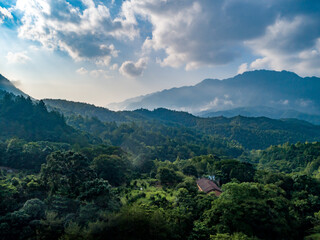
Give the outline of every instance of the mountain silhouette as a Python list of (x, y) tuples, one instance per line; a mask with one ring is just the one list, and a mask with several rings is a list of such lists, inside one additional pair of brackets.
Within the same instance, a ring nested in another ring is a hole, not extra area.
[(130, 99), (120, 103), (114, 103), (107, 106), (112, 109), (129, 110), (143, 108), (152, 110), (161, 107), (176, 110), (186, 111), (198, 115), (203, 115), (207, 113), (213, 112), (230, 110), (238, 108), (254, 108), (262, 106), (267, 109), (271, 108), (281, 112), (289, 110), (293, 110), (299, 113), (315, 115), (320, 115), (320, 78), (314, 77), (307, 77), (303, 78), (292, 72), (283, 71), (255, 70), (257, 71), (246, 72), (224, 80), (212, 79), (206, 79), (196, 85), (170, 89)]

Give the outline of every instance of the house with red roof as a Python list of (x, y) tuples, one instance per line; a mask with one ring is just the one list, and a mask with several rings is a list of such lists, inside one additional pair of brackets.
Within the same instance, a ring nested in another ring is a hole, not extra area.
[(205, 192), (205, 193), (209, 193), (214, 192), (214, 193), (218, 198), (222, 192), (222, 190), (212, 181), (206, 178), (202, 178), (198, 180), (197, 181), (197, 185), (199, 190)]

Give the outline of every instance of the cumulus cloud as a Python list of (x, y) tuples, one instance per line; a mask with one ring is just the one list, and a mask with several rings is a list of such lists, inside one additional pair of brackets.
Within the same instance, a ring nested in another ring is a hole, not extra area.
[(112, 19), (108, 8), (102, 3), (97, 4), (92, 0), (81, 0), (83, 8), (75, 6), (65, 0), (31, 0), (27, 1), (21, 0), (17, 0), (15, 9), (21, 12), (23, 16), (21, 20), (22, 24), (19, 29), (19, 37), (39, 42), (46, 48), (65, 51), (76, 61), (89, 60), (96, 62), (97, 64), (108, 65), (112, 57), (117, 57), (118, 53), (113, 44), (113, 41), (122, 37), (132, 38), (136, 33), (130, 30), (126, 23), (122, 23), (120, 19)]
[(113, 64), (111, 67), (110, 65), (110, 70), (118, 70), (119, 67), (118, 64), (114, 63), (116, 64)]
[(153, 27), (152, 37), (146, 38), (143, 49), (164, 50), (167, 56), (160, 61), (161, 65), (166, 66), (179, 67), (184, 65), (187, 70), (203, 66), (208, 66), (226, 64), (232, 61), (240, 55), (240, 50), (243, 45), (243, 41), (259, 37), (264, 31), (265, 27), (273, 23), (276, 13), (273, 8), (266, 8), (266, 1), (243, 1), (237, 0), (233, 1), (209, 0), (198, 1), (192, 0), (169, 0), (165, 1), (151, 0), (133, 0), (124, 2), (122, 9), (122, 14), (134, 24), (137, 22), (134, 16), (142, 16), (146, 21), (150, 21)]
[(274, 69), (292, 69), (301, 72), (313, 69), (316, 73), (319, 65), (320, 9), (320, 1), (311, 0), (308, 4), (298, 0), (245, 0), (205, 0), (201, 1), (191, 0), (168, 0), (164, 1), (152, 0), (130, 0), (123, 3), (122, 10), (122, 15), (126, 20), (138, 28), (139, 22), (137, 18), (144, 19), (152, 24), (152, 35), (146, 38), (143, 47), (143, 52), (164, 50), (166, 56), (157, 61), (163, 66), (179, 67), (184, 66), (187, 70), (203, 66), (210, 66), (227, 64), (233, 61), (249, 48), (260, 57), (248, 66), (248, 70), (262, 67)]
[(250, 64), (250, 69), (255, 69), (264, 68), (278, 70), (290, 70), (303, 75), (308, 75), (312, 74), (319, 75), (320, 71), (319, 67), (320, 61), (320, 15), (316, 16), (299, 15), (289, 19), (284, 19), (280, 18), (272, 25), (268, 27), (265, 34), (261, 37), (247, 42), (247, 45), (253, 49), (255, 53), (263, 57), (257, 59)]
[(91, 77), (96, 78), (101, 78), (101, 77), (106, 79), (111, 78), (111, 77), (112, 76), (108, 75), (108, 71), (101, 69), (95, 69), (90, 71), (89, 72), (86, 68), (82, 67), (76, 70), (76, 72), (77, 74), (84, 75), (90, 74)]
[(241, 74), (247, 71), (248, 71), (248, 64), (246, 63), (244, 63), (240, 65), (238, 69), (238, 74)]
[(26, 54), (26, 52), (18, 52), (14, 53), (12, 52), (8, 52), (7, 56), (6, 57), (8, 61), (9, 64), (24, 64), (31, 60)]
[(0, 24), (2, 24), (4, 20), (4, 19), (8, 18), (6, 19), (13, 19), (13, 17), (10, 11), (7, 9), (0, 6)]
[(145, 58), (140, 58), (137, 62), (127, 61), (124, 62), (119, 69), (119, 72), (123, 75), (128, 77), (132, 77), (132, 78), (141, 76), (142, 75), (144, 70), (146, 67), (147, 63), (147, 59)]
[[(65, 0), (17, 0), (14, 10), (9, 10), (0, 7), (0, 21), (12, 17), (11, 11), (19, 11), (15, 16), (22, 16), (19, 26), (19, 37), (39, 42), (44, 48), (65, 51), (76, 61), (89, 60), (101, 66), (111, 65), (112, 59), (118, 57), (121, 47), (127, 48), (128, 40), (138, 40), (133, 43), (142, 43), (140, 56), (148, 56), (153, 53), (157, 56), (157, 61), (161, 66), (182, 67), (189, 70), (204, 66), (213, 66), (229, 64), (251, 50), (257, 57), (254, 61), (241, 65), (239, 71), (263, 68), (278, 70), (291, 70), (303, 75), (310, 74), (320, 75), (320, 0), (310, 0), (307, 4), (299, 0), (158, 0), (130, 0), (106, 3), (106, 1), (86, 0), (69, 1)], [(131, 61), (127, 61), (121, 66), (123, 75), (132, 76), (140, 76), (144, 68)], [(108, 6), (115, 4), (122, 4), (119, 13), (110, 13)], [(110, 70), (118, 68), (110, 66)], [(125, 71), (125, 67), (132, 70)], [(133, 50), (128, 51), (130, 56)]]

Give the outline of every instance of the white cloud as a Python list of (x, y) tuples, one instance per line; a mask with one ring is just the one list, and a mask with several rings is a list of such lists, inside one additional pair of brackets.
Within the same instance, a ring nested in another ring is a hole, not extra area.
[(130, 32), (130, 27), (126, 28), (127, 24), (121, 22), (121, 19), (112, 19), (108, 8), (102, 3), (97, 4), (92, 0), (81, 0), (84, 7), (84, 11), (65, 0), (17, 0), (16, 6), (16, 10), (20, 11), (23, 15), (22, 20), (22, 25), (19, 29), (19, 37), (39, 42), (45, 47), (51, 49), (65, 51), (76, 61), (89, 60), (101, 65), (108, 65), (112, 57), (117, 57), (118, 51), (112, 43), (115, 39), (124, 38), (133, 38), (136, 32)]
[(243, 45), (243, 41), (259, 37), (264, 31), (265, 27), (272, 23), (276, 15), (272, 8), (266, 8), (265, 1), (259, 1), (247, 0), (249, 1), (209, 0), (198, 1), (192, 0), (168, 0), (164, 1), (154, 0), (132, 0), (124, 2), (122, 9), (122, 14), (133, 24), (138, 24), (135, 16), (139, 15), (153, 25), (152, 37), (147, 37), (142, 48), (146, 52), (151, 49), (156, 50), (164, 50), (167, 56), (158, 62), (163, 66), (179, 67), (182, 66), (189, 70), (203, 66), (209, 66), (226, 64), (232, 61), (240, 55)]
[(110, 68), (110, 70), (118, 70), (119, 67), (118, 64), (113, 64)]
[(224, 98), (221, 98), (215, 97), (214, 100), (211, 101), (205, 105), (199, 110), (201, 111), (205, 111), (213, 109), (217, 110), (221, 109), (225, 109), (227, 107), (232, 107), (234, 104), (232, 100), (230, 100), (228, 95), (225, 95)]
[(82, 67), (78, 69), (77, 68), (76, 72), (81, 75), (85, 75), (90, 74), (91, 77), (98, 78), (103, 78), (107, 79), (112, 77), (108, 74), (108, 71), (102, 69), (98, 69), (92, 70), (89, 72), (86, 68)]
[(77, 68), (76, 73), (77, 73), (81, 75), (85, 75), (89, 72), (88, 71), (86, 68), (82, 67), (78, 69)]
[(240, 65), (238, 69), (238, 74), (241, 74), (247, 71), (248, 71), (248, 64), (246, 63), (244, 63)]
[[(148, 54), (152, 51), (164, 50), (166, 56), (156, 60), (163, 66), (179, 67), (184, 66), (186, 71), (203, 66), (213, 66), (227, 64), (233, 61), (249, 49), (259, 56), (257, 60), (248, 65), (248, 70), (262, 67), (277, 70), (288, 69), (302, 74), (311, 73), (320, 74), (320, 52), (319, 44), (320, 38), (320, 1), (311, 1), (308, 5), (298, 0), (245, 0), (204, 0), (200, 1), (194, 0), (128, 0), (123, 3), (121, 14), (127, 23), (134, 24), (138, 30), (141, 19), (150, 22), (152, 26), (152, 35), (146, 38), (142, 47), (143, 53)], [(244, 70), (244, 64), (240, 70)]]
[(263, 58), (259, 58), (255, 60), (250, 64), (250, 68), (251, 70), (264, 69), (270, 69), (271, 67), (271, 63), (269, 58), (265, 57)]
[(250, 69), (261, 69), (286, 70), (293, 71), (301, 75), (320, 75), (320, 30), (320, 16), (312, 18), (304, 15), (296, 16), (290, 19), (282, 18), (278, 18), (274, 24), (268, 27), (266, 33), (261, 37), (247, 42), (246, 45), (253, 49), (255, 53), (263, 57), (257, 59), (250, 64)]
[[(19, 37), (39, 43), (45, 48), (64, 51), (76, 61), (89, 60), (100, 66), (109, 66), (110, 71), (117, 68), (109, 65), (117, 58), (123, 46), (131, 57), (133, 52), (139, 56), (156, 55), (157, 61), (161, 66), (181, 67), (190, 70), (204, 66), (213, 66), (229, 64), (250, 50), (258, 57), (255, 61), (239, 67), (239, 72), (252, 69), (265, 68), (277, 70), (291, 70), (303, 75), (310, 74), (320, 74), (320, 11), (320, 1), (311, 1), (310, 6), (298, 0), (158, 0), (130, 0), (115, 2), (88, 0), (71, 1), (63, 0), (17, 0), (14, 10), (0, 8), (0, 21), (6, 18), (13, 18), (11, 10), (15, 16), (22, 16), (19, 26)], [(129, 61), (123, 64), (122, 72), (128, 76), (137, 76), (142, 74), (143, 68), (135, 66), (135, 63)], [(128, 40), (138, 40), (133, 42), (134, 46), (143, 42), (140, 53), (127, 45)], [(117, 9), (111, 4), (122, 4), (120, 12), (111, 14), (108, 6)], [(138, 74), (123, 70), (125, 66), (136, 68)], [(81, 3), (81, 7), (76, 6), (75, 2)]]
[(26, 52), (18, 52), (14, 53), (12, 52), (8, 52), (7, 56), (6, 57), (8, 61), (9, 64), (24, 64), (31, 60), (26, 54)]
[(0, 24), (3, 23), (4, 19), (8, 18), (9, 19), (13, 19), (13, 17), (10, 11), (7, 9), (0, 6)]
[(144, 70), (145, 70), (147, 63), (147, 59), (145, 58), (140, 58), (136, 63), (131, 61), (125, 61), (121, 66), (119, 70), (120, 73), (125, 76), (135, 78), (133, 77), (138, 77), (142, 75)]

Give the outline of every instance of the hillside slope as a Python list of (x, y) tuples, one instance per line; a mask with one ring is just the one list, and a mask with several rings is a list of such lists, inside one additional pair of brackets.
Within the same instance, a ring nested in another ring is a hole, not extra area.
[[(286, 142), (295, 143), (299, 141), (303, 142), (307, 141), (311, 142), (320, 140), (320, 127), (307, 122), (293, 119), (286, 119), (276, 120), (263, 117), (244, 117), (240, 116), (229, 118), (223, 117), (201, 118), (185, 112), (175, 111), (162, 108), (156, 109), (152, 111), (144, 109), (140, 109), (133, 111), (124, 111), (116, 112), (87, 104), (70, 102), (63, 100), (44, 100), (48, 105), (52, 104), (56, 110), (60, 110), (64, 114), (68, 116), (77, 115), (82, 115), (83, 117), (96, 118), (98, 122), (115, 122), (118, 124), (133, 122), (143, 124), (145, 122), (149, 129), (162, 125), (169, 127), (184, 127), (205, 135), (217, 136), (238, 142), (247, 149), (263, 149), (273, 145), (282, 144)], [(107, 131), (107, 128), (99, 130), (100, 132)], [(77, 124), (77, 127), (81, 128), (81, 124)]]
[(0, 73), (0, 90), (12, 93), (15, 95), (21, 95), (25, 97), (29, 96), (17, 88), (6, 78), (2, 75)]
[(34, 102), (29, 98), (25, 98), (22, 96), (15, 96), (14, 94), (5, 92), (0, 90), (0, 94), (3, 96), (0, 100), (0, 140), (4, 140), (15, 137), (21, 138), (30, 141), (43, 141), (64, 142), (73, 143), (77, 142), (80, 144), (86, 143), (87, 139), (74, 129), (66, 124), (64, 117), (60, 114), (56, 112), (48, 112), (46, 106), (42, 101), (38, 102)]

